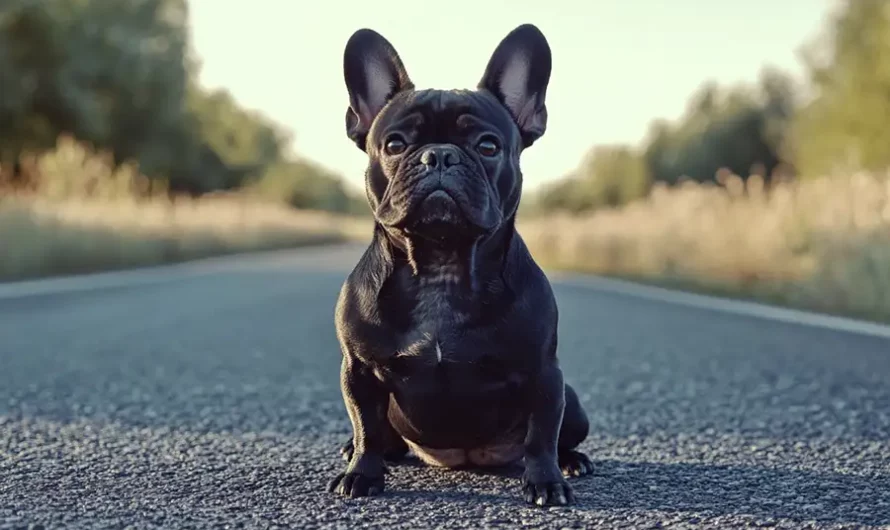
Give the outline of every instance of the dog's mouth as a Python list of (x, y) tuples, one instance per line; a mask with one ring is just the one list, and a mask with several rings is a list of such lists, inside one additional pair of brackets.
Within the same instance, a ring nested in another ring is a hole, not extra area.
[(456, 201), (444, 190), (437, 190), (432, 192), (423, 199), (418, 208), (418, 221), (421, 224), (438, 223), (454, 223), (459, 222), (462, 217), (460, 209)]
[(456, 200), (445, 190), (439, 189), (430, 193), (417, 204), (413, 217), (406, 228), (407, 232), (429, 239), (438, 240), (445, 240), (465, 231), (470, 228), (470, 224)]

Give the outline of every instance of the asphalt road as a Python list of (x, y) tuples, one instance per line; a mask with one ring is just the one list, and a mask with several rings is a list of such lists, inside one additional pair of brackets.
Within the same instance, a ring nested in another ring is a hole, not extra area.
[(336, 451), (350, 431), (338, 388), (339, 353), (331, 317), (339, 285), (359, 253), (355, 246), (190, 264), (168, 269), (0, 287), (0, 527), (137, 528), (472, 528), (715, 527), (890, 527), (890, 335), (885, 328), (839, 329), (746, 314), (734, 304), (690, 304), (679, 298), (609, 288), (611, 284), (554, 282), (561, 310), (560, 354), (567, 380), (576, 387), (591, 419), (592, 434), (583, 446), (598, 467), (592, 476), (573, 480), (579, 504), (566, 508), (526, 508), (520, 496), (517, 468), (500, 474), (438, 471), (413, 463), (392, 468), (383, 497), (348, 501), (324, 492), (325, 483), (344, 465)]

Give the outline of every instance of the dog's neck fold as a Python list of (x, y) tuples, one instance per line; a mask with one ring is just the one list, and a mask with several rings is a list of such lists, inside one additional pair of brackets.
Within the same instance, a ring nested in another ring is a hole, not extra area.
[(503, 261), (510, 243), (513, 223), (512, 217), (492, 233), (480, 236), (473, 240), (458, 242), (441, 242), (407, 236), (387, 230), (383, 230), (388, 243), (392, 246), (394, 254), (406, 260), (415, 276), (421, 279), (435, 278), (453, 283), (465, 283), (473, 293), (480, 293), (487, 283), (500, 277)]

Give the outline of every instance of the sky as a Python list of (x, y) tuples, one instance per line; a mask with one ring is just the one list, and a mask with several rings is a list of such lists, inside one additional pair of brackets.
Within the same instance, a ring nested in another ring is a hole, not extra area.
[(396, 48), (417, 88), (474, 88), (498, 42), (513, 28), (527, 21), (538, 26), (548, 39), (554, 60), (547, 96), (548, 122), (546, 134), (521, 156), (526, 190), (571, 172), (593, 144), (629, 143), (639, 145), (653, 119), (680, 117), (691, 94), (707, 79), (725, 83), (753, 81), (766, 63), (802, 76), (799, 48), (819, 32), (835, 0), (670, 0), (455, 0), (375, 2), (355, 0), (251, 0), (189, 0), (194, 49), (202, 63), (200, 81), (205, 87), (226, 87), (243, 106), (261, 111), (294, 133), (294, 151), (340, 173), (348, 183), (361, 187), (367, 158), (345, 135), (344, 116), (348, 100), (342, 69), (343, 49), (352, 32), (366, 26), (383, 34)]

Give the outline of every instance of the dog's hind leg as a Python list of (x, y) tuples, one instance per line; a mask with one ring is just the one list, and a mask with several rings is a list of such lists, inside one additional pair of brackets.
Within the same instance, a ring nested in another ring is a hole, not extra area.
[(557, 445), (558, 459), (559, 466), (565, 476), (574, 477), (590, 474), (593, 470), (593, 464), (585, 454), (575, 449), (581, 444), (589, 433), (589, 420), (579, 401), (576, 393), (570, 385), (565, 384), (565, 407)]

